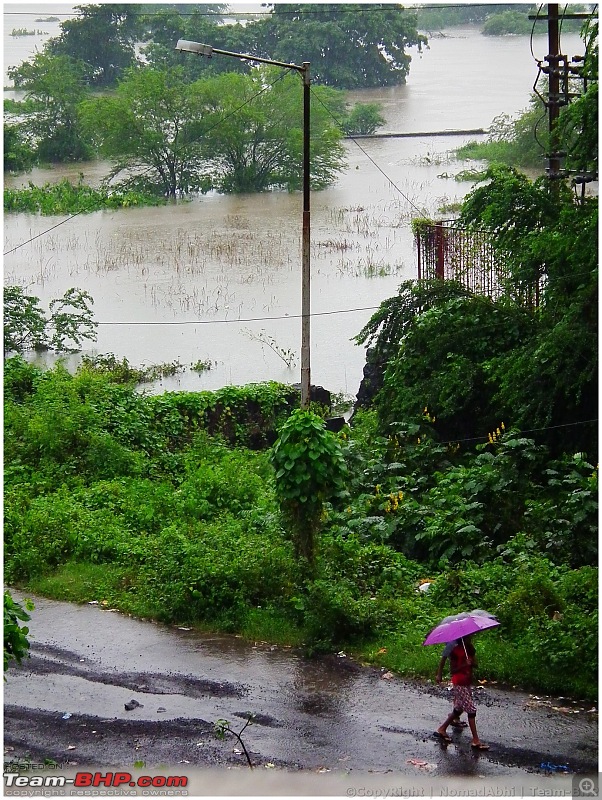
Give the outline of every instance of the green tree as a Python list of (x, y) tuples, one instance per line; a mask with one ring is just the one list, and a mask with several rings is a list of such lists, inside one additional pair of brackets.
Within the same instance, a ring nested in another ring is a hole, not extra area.
[(249, 26), (257, 37), (257, 54), (282, 61), (298, 63), (310, 61), (313, 79), (318, 83), (348, 89), (393, 85), (404, 83), (408, 75), (411, 58), (405, 50), (426, 43), (426, 37), (417, 32), (415, 12), (406, 11), (401, 5), (328, 4), (273, 4), (271, 17)]
[(558, 126), (559, 134), (567, 151), (566, 167), (581, 173), (591, 173), (597, 177), (598, 171), (598, 148), (599, 144), (598, 131), (598, 37), (599, 25), (597, 19), (592, 18), (585, 23), (582, 33), (586, 47), (586, 52), (583, 67), (583, 76), (587, 82), (587, 89), (581, 96), (573, 100), (561, 113)]
[(533, 27), (533, 23), (524, 12), (509, 10), (507, 11), (489, 16), (485, 22), (482, 31), (484, 35), (495, 36), (514, 34), (529, 34)]
[(128, 71), (114, 93), (93, 98), (84, 102), (80, 108), (82, 123), (91, 140), (103, 156), (115, 160), (110, 179), (125, 171), (131, 174), (124, 182), (140, 190), (170, 196), (208, 188), (199, 141), (203, 127), (203, 106), (198, 85), (189, 85), (183, 82), (180, 69), (165, 71), (146, 68), (135, 68)]
[[(275, 79), (272, 71), (256, 70), (250, 75), (228, 74), (186, 83), (179, 68), (165, 72), (146, 68), (130, 71), (113, 95), (96, 98), (82, 104), (81, 112), (85, 127), (103, 155), (116, 160), (111, 177), (127, 169), (133, 176), (128, 180), (141, 188), (172, 196), (212, 188), (227, 192), (262, 191), (276, 185), (294, 189), (301, 185), (302, 121), (301, 83), (297, 76), (284, 74), (281, 80)], [(311, 171), (313, 185), (318, 188), (330, 182), (343, 162), (343, 150), (339, 141), (341, 133), (324, 105), (340, 111), (343, 101), (327, 89), (318, 87), (312, 106), (312, 126)]]
[[(262, 191), (275, 186), (283, 186), (290, 190), (301, 188), (302, 177), (303, 124), (302, 82), (297, 74), (287, 74), (273, 82), (278, 71), (261, 69), (247, 75), (226, 74), (200, 83), (204, 101), (204, 120), (208, 129), (203, 141), (203, 151), (211, 166), (212, 186), (226, 192)], [(330, 184), (344, 164), (344, 150), (340, 143), (341, 133), (335, 121), (337, 114), (342, 115), (343, 103), (341, 95), (325, 87), (313, 87), (310, 111), (311, 124), (310, 167), (312, 187), (318, 189)], [(267, 83), (272, 84), (268, 91), (262, 91)]]
[(136, 5), (106, 3), (73, 6), (78, 13), (78, 18), (65, 20), (61, 25), (61, 34), (48, 42), (45, 49), (48, 53), (59, 56), (66, 56), (85, 64), (85, 77), (90, 86), (102, 88), (114, 85), (128, 67), (136, 64), (135, 45), (138, 35), (138, 17)]
[(225, 8), (219, 4), (209, 4), (203, 7), (196, 5), (186, 6), (186, 13), (180, 13), (177, 7), (170, 6), (169, 8), (153, 7), (149, 13), (141, 17), (143, 28), (143, 38), (146, 44), (141, 51), (151, 67), (159, 69), (181, 68), (184, 82), (192, 82), (200, 78), (224, 72), (249, 72), (251, 64), (242, 60), (223, 58), (195, 58), (174, 50), (178, 39), (186, 39), (210, 44), (221, 49), (236, 52), (246, 52), (252, 45), (253, 37), (249, 34), (248, 26), (221, 24), (219, 13)]
[(342, 123), (343, 132), (348, 135), (367, 135), (372, 134), (380, 127), (385, 124), (385, 120), (380, 112), (381, 110), (380, 104), (376, 103), (356, 103), (344, 119)]
[(490, 230), (492, 244), (504, 253), (514, 287), (526, 282), (538, 281), (542, 285), (536, 330), (518, 346), (490, 363), (490, 378), (498, 384), (497, 405), (512, 412), (512, 421), (524, 428), (550, 428), (547, 441), (555, 451), (565, 447), (571, 451), (582, 450), (594, 458), (598, 446), (587, 421), (597, 418), (597, 353), (598, 205), (595, 197), (577, 203), (569, 188), (561, 184), (551, 193), (548, 180), (542, 178), (534, 182), (510, 168), (492, 167), (489, 171), (490, 182), (473, 190), (463, 206), (462, 223)]
[(94, 340), (96, 336), (96, 324), (93, 320), (90, 306), (93, 302), (91, 296), (83, 290), (72, 288), (67, 290), (62, 298), (52, 300), (50, 304), (50, 314), (48, 318), (39, 304), (39, 298), (28, 294), (19, 286), (4, 287), (4, 354), (11, 352), (20, 353), (36, 349), (50, 349), (60, 352), (76, 352), (84, 340)]
[(4, 123), (4, 172), (18, 172), (30, 170), (35, 161), (35, 151), (28, 142), (28, 138), (23, 125), (12, 123)]
[(31, 140), (38, 160), (54, 162), (85, 160), (90, 157), (91, 151), (81, 132), (77, 111), (78, 105), (87, 94), (84, 77), (85, 67), (83, 63), (65, 55), (55, 56), (44, 52), (35, 54), (31, 60), (25, 62), (18, 68), (8, 70), (17, 87), (25, 90), (26, 102), (17, 107), (24, 120), (21, 124), (24, 134)]

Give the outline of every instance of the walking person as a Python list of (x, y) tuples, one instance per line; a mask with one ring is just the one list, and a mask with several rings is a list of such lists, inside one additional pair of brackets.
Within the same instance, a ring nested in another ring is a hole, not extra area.
[(471, 635), (467, 635), (459, 639), (449, 642), (443, 652), (436, 675), (436, 683), (441, 683), (446, 659), (450, 659), (450, 669), (453, 688), (453, 704), (452, 711), (439, 728), (435, 731), (434, 736), (445, 743), (451, 743), (451, 738), (447, 733), (447, 728), (451, 725), (457, 728), (462, 713), (466, 712), (472, 737), (471, 747), (476, 750), (488, 750), (490, 746), (480, 741), (476, 726), (476, 708), (471, 688), (473, 668), (477, 665), (475, 649), (471, 641)]

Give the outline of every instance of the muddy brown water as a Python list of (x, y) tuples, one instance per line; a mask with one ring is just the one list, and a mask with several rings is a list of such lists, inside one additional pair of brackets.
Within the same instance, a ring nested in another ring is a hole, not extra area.
[[(298, 193), (271, 192), (258, 195), (206, 196), (160, 208), (132, 209), (81, 215), (71, 220), (27, 214), (5, 215), (4, 283), (24, 285), (45, 303), (76, 285), (93, 295), (95, 319), (99, 322), (98, 341), (87, 352), (114, 353), (138, 365), (179, 361), (188, 370), (157, 385), (155, 389), (209, 389), (270, 379), (288, 382), (299, 381), (300, 319), (301, 198)], [(361, 147), (346, 142), (348, 167), (328, 190), (312, 193), (312, 381), (333, 391), (356, 394), (362, 375), (365, 349), (351, 342), (382, 300), (394, 294), (402, 280), (416, 277), (416, 256), (410, 225), (410, 217), (443, 214), (439, 209), (461, 200), (473, 184), (452, 179), (465, 166), (452, 159), (451, 151), (472, 137), (437, 136), (402, 139), (361, 140)], [(414, 52), (407, 85), (352, 93), (351, 99), (381, 102), (386, 120), (385, 131), (444, 131), (450, 129), (487, 128), (498, 113), (515, 114), (527, 106), (536, 71), (528, 37), (485, 37), (468, 27), (433, 37), (423, 55)], [(97, 184), (108, 171), (107, 163), (68, 165), (7, 179), (7, 186), (78, 176)], [(28, 37), (14, 41), (7, 33), (10, 64), (27, 55)], [(563, 35), (563, 45), (571, 55), (582, 51), (578, 35)], [(534, 54), (541, 58), (546, 52), (546, 36), (534, 37)], [(199, 376), (189, 366), (199, 360), (212, 362), (212, 368)], [(10, 16), (9, 27), (28, 27), (28, 17)], [(18, 245), (60, 223), (58, 227), (25, 245)], [(295, 355), (290, 367), (281, 355), (288, 351)], [(504, 81), (499, 80), (500, 63), (504, 63)]]
[[(311, 660), (295, 649), (134, 619), (96, 605), (76, 605), (34, 597), (36, 607), (30, 625), (32, 642), (31, 657), (19, 668), (11, 668), (5, 688), (5, 758), (39, 760), (49, 758), (66, 765), (96, 764), (99, 768), (168, 765), (195, 768), (243, 768), (247, 761), (233, 737), (221, 742), (212, 734), (213, 722), (226, 718), (237, 732), (251, 713), (257, 716), (243, 736), (255, 767), (312, 773), (401, 775), (415, 779), (473, 776), (485, 781), (545, 779), (543, 764), (566, 765), (577, 775), (597, 770), (597, 714), (588, 706), (562, 698), (546, 698), (484, 686), (476, 690), (479, 700), (478, 722), (481, 738), (492, 746), (490, 751), (478, 755), (470, 751), (468, 731), (454, 732), (451, 746), (440, 746), (431, 735), (449, 711), (449, 689), (430, 683), (412, 682), (357, 663), (344, 653)], [(124, 708), (132, 699), (141, 704), (130, 712)], [(439, 656), (433, 651), (433, 670)]]

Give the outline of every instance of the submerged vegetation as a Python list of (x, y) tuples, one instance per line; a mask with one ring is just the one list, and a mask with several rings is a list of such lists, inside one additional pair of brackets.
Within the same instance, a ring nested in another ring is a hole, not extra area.
[(39, 213), (43, 215), (61, 215), (86, 213), (106, 209), (113, 209), (154, 205), (158, 205), (163, 201), (154, 195), (133, 190), (123, 190), (95, 189), (82, 183), (74, 184), (65, 178), (56, 184), (47, 183), (39, 187), (30, 182), (27, 188), (18, 189), (4, 188), (4, 212), (18, 212)]

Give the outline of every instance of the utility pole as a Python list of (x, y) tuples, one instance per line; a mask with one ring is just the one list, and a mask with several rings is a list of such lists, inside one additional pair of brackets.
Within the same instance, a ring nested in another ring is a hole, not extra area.
[(557, 127), (561, 103), (564, 104), (560, 95), (560, 65), (559, 10), (558, 4), (548, 4), (548, 54), (546, 58), (549, 65), (549, 83), (548, 100), (549, 134), (548, 176), (552, 181), (561, 177), (561, 155), (559, 151), (559, 145)]

